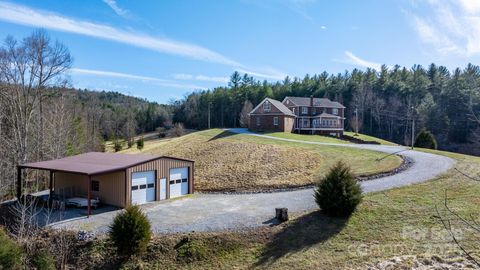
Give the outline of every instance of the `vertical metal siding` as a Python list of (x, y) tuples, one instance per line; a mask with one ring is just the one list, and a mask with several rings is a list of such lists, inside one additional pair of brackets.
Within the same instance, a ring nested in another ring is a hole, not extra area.
[(167, 199), (170, 198), (170, 189), (169, 185), (170, 177), (170, 169), (175, 168), (189, 167), (189, 193), (193, 193), (193, 186), (194, 182), (193, 173), (193, 169), (194, 163), (190, 161), (186, 161), (167, 158), (161, 158), (156, 160), (141, 164), (127, 169), (126, 172), (126, 198), (125, 203), (128, 204), (131, 202), (131, 175), (133, 172), (152, 171), (156, 171), (156, 200), (159, 200), (160, 196), (160, 178), (167, 178), (167, 188), (166, 195)]

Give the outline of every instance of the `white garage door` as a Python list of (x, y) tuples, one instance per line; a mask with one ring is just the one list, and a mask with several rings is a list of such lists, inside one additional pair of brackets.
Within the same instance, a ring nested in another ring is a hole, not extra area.
[(145, 172), (138, 172), (132, 173), (132, 179), (131, 192), (132, 192), (131, 196), (133, 205), (137, 204), (137, 205), (156, 200), (155, 199), (155, 171), (147, 171)]
[(188, 193), (188, 167), (184, 167), (186, 168), (180, 168), (170, 169), (170, 198), (172, 198), (181, 196), (189, 194)]

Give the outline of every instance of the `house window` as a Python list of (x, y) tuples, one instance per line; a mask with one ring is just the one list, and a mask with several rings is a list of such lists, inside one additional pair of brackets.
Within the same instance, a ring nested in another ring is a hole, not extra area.
[(307, 119), (303, 119), (303, 127), (309, 127), (309, 120)]
[(316, 113), (316, 108), (312, 108), (312, 115), (315, 115)]
[(278, 117), (273, 117), (273, 124), (274, 126), (278, 126)]
[(99, 189), (99, 181), (93, 180), (91, 182), (91, 190), (93, 191), (97, 191), (98, 193)]
[(308, 114), (308, 107), (302, 107), (302, 114)]
[(337, 108), (333, 108), (332, 110), (332, 114), (334, 115), (338, 115), (338, 109)]
[(260, 126), (260, 117), (256, 117), (256, 125), (259, 126)]
[(295, 113), (295, 108), (292, 109), (293, 113), (294, 115)]
[(270, 112), (271, 107), (270, 109), (270, 103), (267, 101), (265, 101), (265, 103), (263, 105), (264, 112)]

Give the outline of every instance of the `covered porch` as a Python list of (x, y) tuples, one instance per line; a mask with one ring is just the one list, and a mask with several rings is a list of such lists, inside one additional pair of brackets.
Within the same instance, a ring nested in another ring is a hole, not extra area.
[[(93, 210), (100, 204), (110, 205), (116, 207), (124, 207), (125, 203), (126, 180), (124, 164), (119, 165), (111, 160), (107, 159), (102, 155), (88, 153), (80, 155), (68, 157), (54, 160), (23, 164), (17, 165), (17, 178), (16, 197), (21, 202), (25, 202), (33, 199), (50, 209), (58, 209), (62, 210), (69, 206), (73, 206), (79, 208), (86, 208), (86, 215), (90, 216)], [(25, 180), (24, 178), (26, 170), (36, 170), (47, 171), (48, 190), (30, 195), (25, 185)], [(103, 187), (100, 193), (100, 186)]]

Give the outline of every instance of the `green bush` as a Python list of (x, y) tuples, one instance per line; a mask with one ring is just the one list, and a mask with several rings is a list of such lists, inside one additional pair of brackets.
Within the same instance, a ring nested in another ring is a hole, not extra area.
[(362, 192), (361, 187), (355, 178), (349, 167), (344, 162), (337, 162), (330, 170), (326, 176), (321, 179), (317, 185), (315, 192), (315, 200), (319, 207), (327, 214), (333, 216), (348, 216), (353, 212), (362, 199)]
[(123, 142), (119, 140), (115, 139), (117, 140), (114, 140), (113, 145), (114, 143), (114, 151), (117, 152), (121, 151), (123, 148)]
[(137, 140), (136, 145), (137, 143), (137, 148), (138, 150), (142, 150), (144, 147), (144, 139), (145, 138), (141, 137)]
[(22, 257), (22, 251), (15, 241), (10, 238), (7, 234), (3, 228), (0, 228), (0, 269), (19, 269), (21, 265)]
[(432, 149), (437, 149), (437, 142), (433, 134), (429, 131), (425, 129), (422, 129), (418, 135), (416, 137), (415, 141), (414, 146), (417, 147)]
[(34, 256), (32, 261), (33, 265), (38, 270), (54, 270), (55, 268), (55, 260), (48, 252), (44, 251), (38, 253)]
[(151, 226), (148, 219), (138, 206), (129, 206), (123, 211), (116, 215), (110, 227), (109, 235), (115, 246), (120, 254), (129, 256), (143, 253), (146, 249), (151, 237)]

